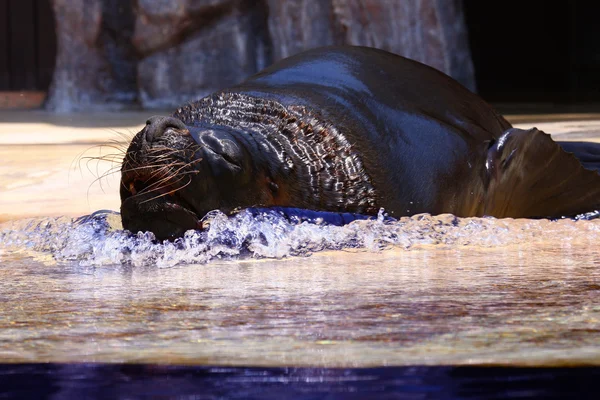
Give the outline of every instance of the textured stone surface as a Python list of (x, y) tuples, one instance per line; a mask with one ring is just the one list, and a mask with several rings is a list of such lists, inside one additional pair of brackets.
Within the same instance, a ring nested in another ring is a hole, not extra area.
[(57, 29), (57, 56), (55, 70), (46, 107), (49, 109), (62, 112), (98, 108), (117, 108), (136, 102), (137, 92), (135, 77), (136, 61), (130, 44), (133, 31), (133, 11), (130, 2), (117, 0), (53, 0), (53, 5)]
[(386, 0), (305, 0), (291, 1), (269, 0), (269, 27), (275, 59), (283, 58), (309, 48), (325, 45), (340, 44), (362, 45), (379, 48), (414, 59), (432, 66), (452, 76), (471, 89), (475, 88), (474, 77), (462, 7), (460, 1), (434, 0), (412, 0), (408, 1)]
[(474, 78), (461, 2), (457, 0), (139, 0), (53, 0), (57, 20), (58, 46), (57, 66), (47, 105), (51, 109), (60, 111), (141, 105), (146, 108), (170, 108), (241, 81), (274, 61), (313, 47), (337, 44), (365, 45), (380, 48), (424, 62), (452, 76), (468, 87), (474, 89)]
[(246, 1), (178, 1), (180, 7), (175, 7), (170, 2), (171, 14), (156, 16), (156, 10), (150, 5), (154, 2), (147, 0), (148, 7), (140, 10), (136, 23), (135, 44), (139, 54), (143, 55), (138, 66), (138, 80), (141, 105), (150, 108), (172, 107), (234, 84), (263, 68), (267, 62), (266, 29), (262, 29), (266, 20), (265, 9), (259, 1), (253, 5)]
[(469, 51), (465, 24), (460, 2), (448, 0), (421, 0), (407, 1), (385, 0), (332, 0), (337, 31), (343, 35), (343, 43), (381, 48), (430, 65), (452, 76), (471, 89), (475, 88), (472, 64)]
[(344, 43), (342, 34), (336, 32), (334, 11), (331, 0), (304, 0), (290, 1), (268, 0), (269, 16), (268, 25), (273, 51), (274, 60), (282, 59), (307, 49), (322, 46)]

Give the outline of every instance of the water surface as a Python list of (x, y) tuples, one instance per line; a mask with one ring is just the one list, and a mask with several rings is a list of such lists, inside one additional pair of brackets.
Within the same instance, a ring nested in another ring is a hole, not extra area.
[(391, 223), (379, 221), (358, 221), (344, 227), (293, 225), (271, 218), (252, 218), (242, 215), (232, 218), (217, 215), (208, 232), (188, 235), (183, 241), (158, 245), (147, 235), (130, 236), (119, 230), (114, 222), (97, 219), (74, 223), (66, 218), (18, 221), (0, 225), (0, 354), (1, 362), (107, 362), (243, 366), (368, 367), (410, 365), (461, 365), (482, 364), (535, 366), (600, 365), (600, 274), (598, 245), (600, 221), (459, 219), (449, 216), (418, 216)]

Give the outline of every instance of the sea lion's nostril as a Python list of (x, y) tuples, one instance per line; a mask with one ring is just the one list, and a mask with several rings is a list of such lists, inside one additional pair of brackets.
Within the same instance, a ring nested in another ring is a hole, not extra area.
[(180, 130), (186, 129), (185, 124), (177, 118), (161, 116), (154, 116), (149, 118), (146, 122), (145, 133), (147, 142), (151, 142), (155, 141), (161, 137), (166, 131), (169, 128), (182, 129)]

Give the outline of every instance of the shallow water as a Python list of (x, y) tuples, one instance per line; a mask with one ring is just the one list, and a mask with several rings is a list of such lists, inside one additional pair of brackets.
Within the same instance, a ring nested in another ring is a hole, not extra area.
[(49, 218), (9, 222), (0, 226), (0, 362), (120, 362), (255, 366), (330, 366), (353, 367), (422, 364), (454, 364), (555, 365), (600, 364), (600, 271), (597, 244), (600, 234), (600, 221), (503, 220), (421, 215), (395, 222), (357, 221), (343, 227), (290, 224), (276, 215), (252, 216), (242, 213), (235, 217), (213, 214), (209, 229), (172, 244), (155, 244), (149, 235), (130, 236), (119, 230), (117, 215), (74, 221), (69, 218)]

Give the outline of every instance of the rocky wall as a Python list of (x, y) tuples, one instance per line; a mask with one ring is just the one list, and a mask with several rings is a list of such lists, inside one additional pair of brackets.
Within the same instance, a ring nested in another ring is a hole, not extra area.
[(449, 74), (474, 90), (474, 78), (461, 2), (457, 0), (52, 0), (57, 24), (58, 52), (55, 72), (47, 103), (49, 110), (65, 111), (104, 108), (171, 108), (190, 100), (202, 97), (214, 91), (237, 83), (275, 61), (309, 48), (335, 44), (350, 44), (377, 47), (421, 61)]

